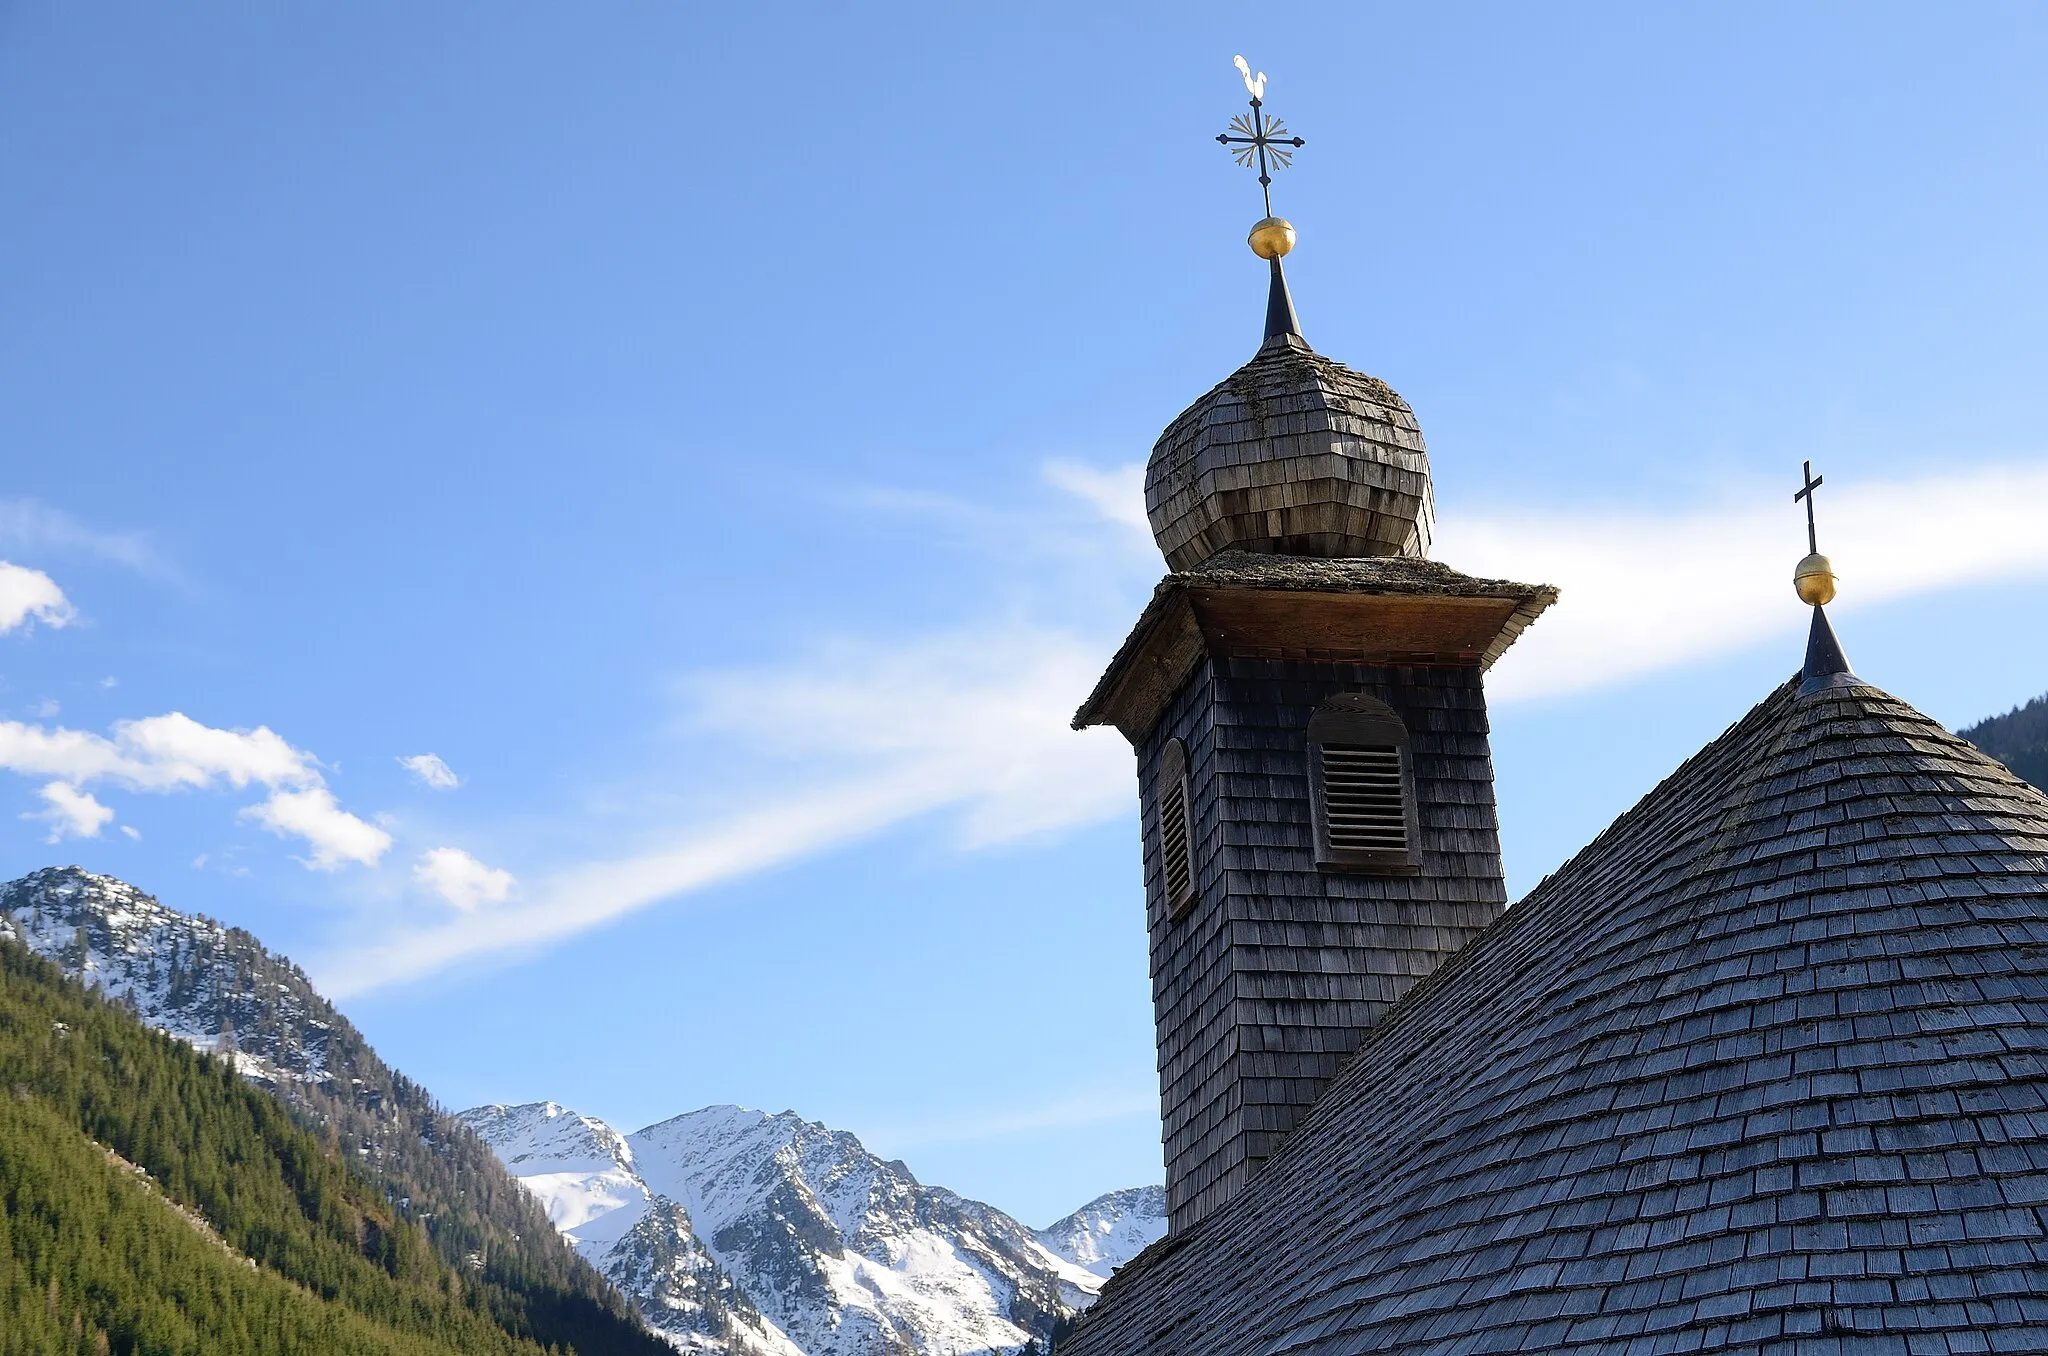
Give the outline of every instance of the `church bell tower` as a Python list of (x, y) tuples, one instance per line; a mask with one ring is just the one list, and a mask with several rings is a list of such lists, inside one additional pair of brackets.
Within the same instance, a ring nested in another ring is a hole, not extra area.
[(1434, 507), (1427, 450), (1412, 410), (1388, 385), (1317, 354), (1302, 337), (1281, 262), (1296, 242), (1295, 228), (1270, 213), (1270, 171), (1303, 143), (1263, 110), (1263, 84), (1239, 59), (1252, 104), (1220, 139), (1259, 172), (1268, 208), (1248, 242), (1270, 271), (1264, 339), (1255, 357), (1170, 423), (1153, 449), (1144, 483), (1149, 520), (1170, 570), (1074, 723), (1115, 725), (1132, 741), (1137, 757), (1170, 1231), (1184, 1230), (1227, 1202), (1283, 1141), (1381, 1014), (1505, 908), (1482, 674), (1557, 595), (1554, 588), (1469, 577), (1428, 559)]

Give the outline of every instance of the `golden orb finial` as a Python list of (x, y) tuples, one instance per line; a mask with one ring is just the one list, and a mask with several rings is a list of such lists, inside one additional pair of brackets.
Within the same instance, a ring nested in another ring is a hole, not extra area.
[(1832, 601), (1836, 594), (1837, 580), (1828, 557), (1815, 551), (1801, 559), (1794, 571), (1794, 588), (1802, 601), (1811, 606), (1822, 606)]
[(1255, 224), (1248, 236), (1248, 243), (1253, 252), (1262, 259), (1273, 260), (1284, 256), (1291, 252), (1297, 240), (1297, 233), (1292, 224), (1283, 218), (1268, 216)]

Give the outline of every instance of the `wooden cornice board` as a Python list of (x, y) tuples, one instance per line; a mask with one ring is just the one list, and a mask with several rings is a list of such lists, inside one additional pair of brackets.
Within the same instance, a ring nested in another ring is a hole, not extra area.
[(1228, 582), (1193, 573), (1169, 575), (1075, 719), (1075, 728), (1111, 723), (1136, 744), (1150, 731), (1201, 658), (1302, 659), (1315, 661), (1488, 667), (1557, 596), (1554, 588), (1456, 578), (1462, 587), (1320, 589)]

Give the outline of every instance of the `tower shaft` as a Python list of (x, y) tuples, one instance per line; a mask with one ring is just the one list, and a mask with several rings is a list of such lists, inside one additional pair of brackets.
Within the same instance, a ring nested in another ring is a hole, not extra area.
[[(1194, 787), (1190, 817), (1199, 846), (1195, 899), (1176, 916), (1167, 899), (1158, 832), (1147, 833), (1147, 908), (1171, 1228), (1183, 1230), (1232, 1197), (1289, 1134), (1391, 1003), (1494, 920), (1505, 904), (1483, 693), (1477, 668), (1220, 658), (1198, 667), (1140, 754), (1144, 822), (1158, 824), (1158, 763), (1169, 740), (1183, 740)], [(1421, 861), (1411, 870), (1336, 872), (1317, 866), (1305, 728), (1332, 696), (1363, 692), (1385, 702), (1409, 726)]]
[(1388, 1006), (1494, 920), (1505, 905), (1482, 671), (1556, 595), (1550, 589), (1468, 578), (1435, 563), (1399, 558), (1320, 560), (1230, 552), (1166, 580), (1076, 722), (1118, 724), (1138, 751), (1150, 955), (1171, 1230), (1185, 1229), (1228, 1201), (1286, 1139)]

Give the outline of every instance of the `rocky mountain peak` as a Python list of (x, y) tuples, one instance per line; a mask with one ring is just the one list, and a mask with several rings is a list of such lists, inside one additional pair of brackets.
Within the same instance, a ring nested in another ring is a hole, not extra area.
[(127, 882), (72, 866), (43, 869), (0, 886), (0, 929), (115, 1000), (129, 1005), (146, 1021), (198, 1047), (233, 1059), (244, 1074), (272, 1083), (323, 1083), (350, 1062), (340, 1047), (362, 1044), (296, 965), (265, 950), (255, 936), (200, 915), (180, 914)]
[(1059, 1221), (1038, 1232), (1039, 1242), (1054, 1254), (1105, 1279), (1116, 1269), (1165, 1234), (1167, 1214), (1164, 1186), (1149, 1185), (1106, 1193)]
[(994, 1207), (921, 1182), (902, 1164), (878, 1158), (852, 1134), (788, 1113), (716, 1105), (673, 1117), (628, 1135), (551, 1103), (477, 1108), (462, 1117), (544, 1202), (559, 1228), (673, 1340), (696, 1349), (717, 1342), (745, 1356), (798, 1349), (810, 1356), (944, 1356), (1045, 1344), (1055, 1329), (1093, 1299), (1108, 1271), (1164, 1230), (1164, 1193), (1157, 1187), (1105, 1195), (1042, 1236)]

